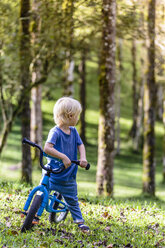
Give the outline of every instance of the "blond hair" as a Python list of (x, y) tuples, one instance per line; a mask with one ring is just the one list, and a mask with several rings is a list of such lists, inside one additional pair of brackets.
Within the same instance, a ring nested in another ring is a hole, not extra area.
[(72, 98), (68, 97), (63, 97), (59, 99), (54, 106), (53, 112), (54, 120), (57, 125), (65, 123), (67, 123), (69, 114), (70, 115), (77, 116), (81, 113), (82, 109), (81, 104), (76, 100)]

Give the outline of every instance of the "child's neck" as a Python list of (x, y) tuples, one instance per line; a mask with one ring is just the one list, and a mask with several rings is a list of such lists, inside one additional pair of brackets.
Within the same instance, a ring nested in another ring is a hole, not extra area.
[(68, 125), (62, 124), (60, 125), (59, 126), (59, 127), (64, 133), (69, 134), (70, 134), (71, 130), (70, 132), (70, 127)]

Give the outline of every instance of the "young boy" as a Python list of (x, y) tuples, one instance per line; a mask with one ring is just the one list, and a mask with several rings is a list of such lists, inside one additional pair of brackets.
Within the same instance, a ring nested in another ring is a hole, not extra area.
[(56, 159), (48, 158), (48, 163), (52, 168), (56, 168), (60, 165), (58, 159), (62, 160), (64, 165), (66, 169), (62, 173), (58, 174), (51, 174), (50, 179), (50, 190), (57, 191), (62, 194), (66, 202), (71, 213), (72, 217), (74, 221), (83, 232), (89, 232), (89, 226), (84, 225), (84, 221), (79, 206), (77, 194), (77, 189), (76, 176), (78, 167), (74, 164), (71, 164), (71, 160), (77, 160), (77, 150), (79, 151), (80, 157), (80, 166), (84, 169), (87, 165), (86, 154), (84, 145), (75, 127), (78, 121), (79, 115), (82, 109), (80, 104), (77, 100), (67, 97), (61, 97), (56, 103), (53, 110), (55, 124), (57, 125), (50, 130), (44, 149), (44, 152), (51, 156), (55, 157)]

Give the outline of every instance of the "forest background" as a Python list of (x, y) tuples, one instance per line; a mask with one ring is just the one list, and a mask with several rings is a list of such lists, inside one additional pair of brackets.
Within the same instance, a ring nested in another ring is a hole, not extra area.
[[(122, 200), (134, 199), (133, 203), (127, 202), (131, 209), (145, 208), (153, 205), (156, 206), (148, 211), (153, 214), (154, 209), (164, 209), (165, 153), (165, 135), (164, 128), (165, 124), (164, 113), (165, 109), (164, 78), (164, 64), (165, 46), (164, 42), (165, 14), (165, 1), (159, 0), (155, 6), (155, 1), (103, 1), (99, 0), (95, 1), (52, 0), (16, 1), (6, 0), (0, 3), (1, 18), (0, 33), (0, 99), (1, 103), (0, 116), (0, 130), (1, 134), (0, 153), (0, 174), (2, 199), (5, 199), (3, 191), (11, 193), (16, 188), (18, 190), (24, 182), (33, 183), (38, 183), (41, 175), (38, 166), (38, 155), (35, 151), (21, 145), (21, 141), (24, 136), (41, 145), (45, 142), (49, 129), (54, 125), (52, 113), (54, 103), (61, 96), (66, 95), (79, 99), (84, 109), (77, 127), (86, 146), (88, 161), (92, 164), (89, 172), (79, 170), (78, 178), (80, 197), (87, 202), (96, 204), (96, 208), (99, 209), (99, 201), (96, 195), (105, 192), (108, 197), (116, 196), (117, 202), (110, 202), (114, 205), (119, 204), (119, 215), (121, 215), (121, 209), (127, 209)], [(100, 137), (101, 119), (102, 115), (105, 121), (103, 125), (111, 127), (110, 145), (106, 139), (106, 130)], [(160, 245), (165, 241), (161, 230), (162, 237), (151, 239), (151, 243)], [(105, 208), (102, 213), (102, 217), (107, 224), (111, 218)], [(108, 198), (100, 198), (100, 205), (110, 206)], [(125, 237), (125, 245), (137, 242), (139, 235), (136, 241)], [(101, 245), (98, 240), (96, 246), (107, 246), (105, 235)], [(148, 236), (148, 240), (136, 247), (147, 247), (146, 244), (151, 237)], [(109, 60), (110, 77), (105, 69)], [(160, 217), (159, 225), (163, 231), (164, 223)], [(147, 110), (152, 116), (150, 121), (145, 114)], [(149, 155), (148, 162), (145, 162), (145, 151)], [(146, 141), (146, 136), (152, 131), (149, 139), (151, 143)], [(160, 211), (158, 215), (164, 216), (164, 210)], [(109, 110), (104, 112), (108, 101)], [(147, 132), (146, 124), (151, 123)], [(105, 171), (109, 173), (109, 179), (105, 175)], [(115, 243), (115, 235), (110, 242)], [(111, 116), (106, 115), (110, 110)], [(109, 149), (108, 156), (105, 148)], [(147, 94), (150, 89), (152, 94)], [(157, 226), (152, 228), (157, 231)], [(152, 72), (149, 78), (150, 68)], [(99, 179), (103, 177), (103, 182)], [(152, 198), (155, 194), (157, 198)], [(110, 36), (106, 36), (109, 32)]]

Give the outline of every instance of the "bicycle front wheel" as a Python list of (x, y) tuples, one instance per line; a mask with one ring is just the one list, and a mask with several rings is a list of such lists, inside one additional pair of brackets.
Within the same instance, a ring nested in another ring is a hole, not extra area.
[[(49, 219), (50, 223), (54, 223), (58, 224), (60, 222), (65, 220), (69, 211), (69, 210), (64, 211), (66, 212), (60, 212), (54, 213), (56, 212), (51, 212), (49, 215)], [(60, 210), (64, 208), (63, 204), (59, 204), (61, 203), (55, 201), (53, 205), (53, 209), (58, 210)], [(57, 193), (57, 199), (63, 202), (64, 202), (64, 200), (61, 194), (59, 193)]]
[(30, 229), (31, 229), (33, 225), (32, 226), (32, 222), (37, 212), (40, 207), (42, 202), (42, 198), (41, 195), (35, 195), (34, 199), (33, 200), (28, 213), (22, 226), (21, 231), (21, 232), (25, 232)]

